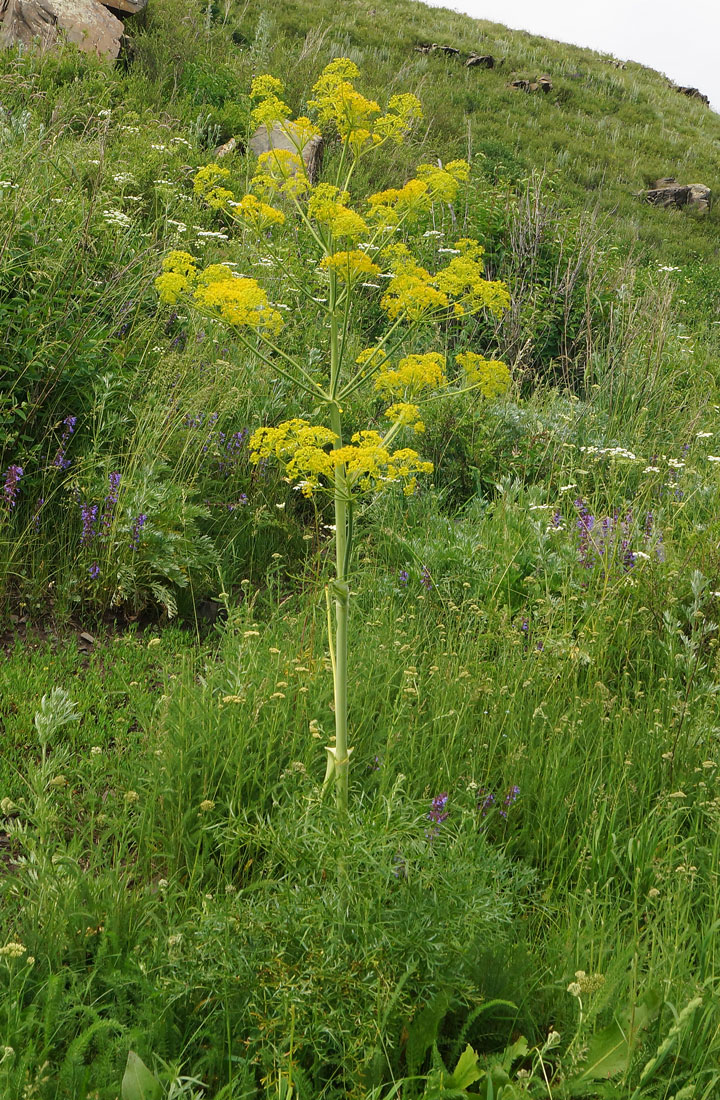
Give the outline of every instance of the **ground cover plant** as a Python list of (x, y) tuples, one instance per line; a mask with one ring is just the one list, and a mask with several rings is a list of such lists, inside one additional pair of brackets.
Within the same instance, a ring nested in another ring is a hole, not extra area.
[[(718, 1091), (718, 657), (719, 573), (715, 219), (643, 208), (613, 180), (585, 194), (609, 134), (623, 181), (639, 189), (644, 163), (666, 175), (653, 119), (660, 110), (686, 167), (713, 182), (717, 117), (669, 91), (657, 74), (399, 0), (378, 15), (353, 3), (354, 31), (328, 5), (272, 4), (185, 10), (158, 1), (137, 38), (134, 65), (114, 72), (72, 50), (2, 54), (1, 326), (10, 354), (0, 376), (3, 661), (0, 667), (0, 1089), (7, 1098), (295, 1097), (712, 1098)], [(244, 150), (251, 128), (299, 114), (306, 100), (327, 146), (319, 185)], [(417, 42), (449, 39), (469, 52), (478, 37), (516, 69), (552, 69), (557, 95), (519, 101), (501, 72), (477, 73), (413, 50)], [(322, 777), (343, 757), (337, 626), (348, 598), (348, 767), (337, 806)], [(359, 467), (363, 493), (347, 491), (354, 432), (376, 432), (383, 462)], [(363, 234), (346, 237), (307, 209), (323, 193), (331, 216), (364, 219)], [(395, 304), (409, 274), (416, 291), (449, 295), (432, 313)], [(241, 325), (222, 311), (237, 286), (253, 292)], [(438, 283), (467, 262), (473, 270), (461, 296)], [(571, 118), (578, 122), (576, 148), (554, 147)], [(235, 135), (240, 150), (218, 163), (214, 147)], [(415, 385), (418, 365), (434, 366), (433, 388)], [(360, 354), (379, 345), (390, 352), (384, 362)], [(260, 78), (287, 72), (287, 90)]]

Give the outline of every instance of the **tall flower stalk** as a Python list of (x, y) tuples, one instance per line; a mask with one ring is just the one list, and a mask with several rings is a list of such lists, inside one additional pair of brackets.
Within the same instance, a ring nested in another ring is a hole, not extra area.
[[(230, 186), (230, 170), (212, 163), (198, 170), (194, 192), (243, 229), (244, 242), (284, 272), (289, 293), (307, 310), (319, 314), (329, 336), (324, 367), (302, 361), (285, 346), (283, 314), (255, 279), (235, 274), (229, 264), (212, 264), (201, 269), (191, 254), (171, 251), (156, 282), (161, 299), (171, 305), (181, 301), (233, 327), (242, 346), (291, 383), (315, 411), (314, 421), (301, 417), (257, 429), (249, 440), (251, 462), (276, 461), (291, 484), (307, 498), (329, 493), (334, 505), (335, 569), (326, 591), (334, 692), (335, 740), (328, 748), (327, 781), (333, 783), (338, 809), (347, 811), (350, 753), (348, 730), (348, 637), (355, 510), (359, 499), (399, 488), (408, 496), (416, 492), (418, 477), (432, 473), (432, 465), (404, 443), (406, 435), (423, 432), (422, 404), (471, 389), (488, 398), (507, 390), (510, 374), (504, 363), (465, 349), (450, 366), (444, 350), (416, 351), (421, 330), (436, 335), (440, 322), (464, 320), (483, 310), (499, 316), (510, 303), (506, 286), (484, 278), (481, 246), (473, 239), (457, 240), (447, 263), (433, 274), (419, 263), (406, 243), (435, 209), (452, 204), (469, 176), (469, 164), (419, 165), (416, 176), (402, 185), (353, 201), (349, 190), (358, 163), (388, 143), (400, 143), (422, 113), (419, 101), (410, 94), (392, 96), (385, 112), (353, 87), (359, 71), (351, 61), (340, 58), (328, 65), (314, 86), (310, 107), (319, 125), (304, 116), (291, 121), (281, 82), (269, 75), (256, 78), (251, 89), (255, 125), (282, 129), (295, 151), (275, 149), (261, 155), (248, 193), (238, 199)], [(306, 144), (321, 133), (319, 126), (336, 133), (342, 145), (334, 181), (311, 182), (301, 155)], [(384, 408), (385, 430), (369, 429), (348, 436), (342, 418), (355, 393), (371, 390)], [(310, 279), (296, 275), (272, 239), (290, 220), (315, 267)], [(378, 291), (386, 328), (359, 355), (363, 328), (356, 309), (360, 295)]]

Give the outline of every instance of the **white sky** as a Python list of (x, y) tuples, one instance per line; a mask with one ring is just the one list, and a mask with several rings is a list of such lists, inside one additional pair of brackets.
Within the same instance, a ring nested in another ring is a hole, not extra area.
[(629, 59), (665, 73), (675, 84), (694, 86), (709, 97), (714, 109), (720, 111), (720, 0), (570, 0), (424, 0), (430, 7), (444, 7), (542, 36), (612, 54), (623, 60)]

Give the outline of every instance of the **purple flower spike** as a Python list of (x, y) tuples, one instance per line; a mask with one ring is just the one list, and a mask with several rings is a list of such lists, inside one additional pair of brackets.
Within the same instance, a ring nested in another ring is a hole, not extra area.
[(409, 579), (409, 573), (405, 570), (400, 570), (398, 577), (398, 583), (402, 586), (407, 586)]
[(111, 527), (113, 509), (117, 503), (121, 476), (120, 472), (113, 472), (109, 474), (109, 491), (104, 500), (101, 527), (101, 535), (106, 538), (109, 535)]
[(420, 579), (422, 584), (427, 590), (431, 590), (433, 585), (432, 579), (429, 571), (427, 566), (423, 566)]
[(438, 835), (439, 827), (449, 816), (445, 808), (448, 798), (448, 793), (444, 792), (432, 799), (431, 808), (427, 815), (428, 820), (432, 823), (430, 829), (426, 831), (426, 836), (431, 839)]
[(503, 806), (499, 811), (501, 817), (507, 820), (508, 811), (509, 807), (514, 804), (518, 797), (520, 792), (519, 786), (512, 786), (506, 795), (503, 802)]
[(91, 578), (95, 581), (100, 575), (100, 568), (97, 562), (93, 562), (90, 566), (88, 571)]
[(81, 504), (82, 531), (81, 534), (81, 545), (88, 545), (97, 535), (96, 524), (98, 513), (98, 505)]
[(64, 429), (56, 455), (52, 461), (51, 466), (62, 469), (66, 469), (71, 464), (69, 460), (65, 458), (65, 454), (69, 440), (75, 429), (77, 418), (74, 416), (68, 416), (63, 421)]
[(19, 482), (23, 475), (24, 471), (23, 467), (16, 465), (10, 465), (6, 473), (4, 488), (4, 496), (5, 502), (11, 511), (15, 506), (16, 500), (19, 489)]
[(132, 551), (136, 551), (138, 548), (140, 540), (140, 533), (148, 518), (146, 514), (140, 513), (136, 518), (133, 523), (131, 534), (131, 540), (130, 547)]

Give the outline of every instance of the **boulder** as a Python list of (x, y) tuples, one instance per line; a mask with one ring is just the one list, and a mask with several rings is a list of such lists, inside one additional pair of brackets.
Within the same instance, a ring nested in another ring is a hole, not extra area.
[[(288, 135), (287, 131), (292, 132), (294, 124), (286, 119), (282, 126), (276, 122), (270, 131), (264, 124), (256, 130), (249, 143), (250, 148), (257, 156), (275, 149), (283, 149), (297, 154), (297, 147)], [(322, 160), (323, 146), (323, 139), (319, 137), (313, 137), (304, 146), (301, 153), (310, 182), (314, 182), (318, 175)]]
[(465, 62), (466, 67), (483, 67), (487, 69), (492, 69), (502, 64), (502, 61), (498, 61), (491, 55), (483, 55), (471, 54)]
[(710, 102), (709, 98), (694, 87), (676, 86), (672, 86), (676, 91), (690, 98), (694, 98), (699, 100), (709, 107), (710, 106)]
[(523, 78), (519, 78), (509, 82), (508, 87), (515, 89), (533, 93), (539, 90), (546, 94), (552, 90), (553, 86), (551, 76), (544, 74), (531, 81)]
[(654, 187), (643, 193), (647, 202), (665, 208), (680, 208), (686, 206), (691, 206), (701, 210), (708, 210), (711, 202), (711, 189), (704, 184), (679, 185), (673, 177), (665, 177), (655, 181)]
[(44, 48), (55, 43), (60, 32), (81, 50), (115, 60), (120, 53), (124, 30), (123, 23), (106, 8), (95, 0), (0, 0), (0, 46), (6, 47), (16, 45), (30, 46), (37, 39)]
[(421, 44), (415, 47), (415, 51), (427, 54), (439, 51), (449, 55), (456, 56), (460, 53), (459, 49), (445, 45), (440, 45), (436, 43), (430, 44)]
[(135, 15), (145, 10), (148, 0), (98, 0), (102, 5), (111, 9), (127, 14)]
[(689, 184), (690, 193), (688, 204), (702, 210), (709, 210), (711, 203), (712, 193), (710, 188), (702, 184)]

